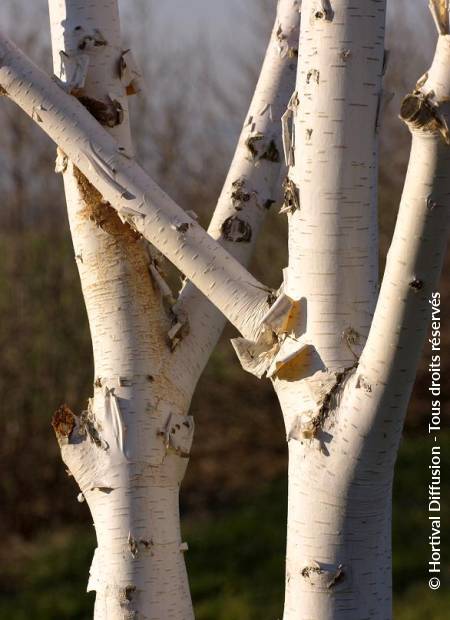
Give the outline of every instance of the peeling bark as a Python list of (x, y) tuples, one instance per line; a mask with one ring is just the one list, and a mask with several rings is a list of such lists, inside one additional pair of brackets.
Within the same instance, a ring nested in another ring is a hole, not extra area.
[[(207, 232), (227, 248), (229, 253), (246, 266), (249, 260), (269, 207), (278, 201), (278, 182), (285, 169), (282, 159), (283, 142), (281, 134), (281, 120), (294, 90), (300, 18), (300, 3), (296, 0), (279, 0), (276, 17), (262, 68), (229, 171)], [(187, 281), (180, 294), (180, 300), (189, 315), (190, 323), (190, 335), (184, 341), (177, 351), (177, 355), (189, 358), (189, 365), (196, 383), (216, 343), (225, 324), (224, 318), (213, 305), (214, 301), (209, 294), (203, 296), (193, 281)], [(264, 137), (263, 142), (270, 147), (268, 157), (256, 159), (249, 155), (248, 140), (255, 133)], [(245, 224), (240, 225), (248, 231), (243, 235), (246, 242), (237, 243), (226, 236), (227, 226), (223, 224), (236, 216)], [(271, 293), (264, 289), (265, 296)]]
[[(156, 287), (149, 271), (153, 260), (135, 228), (123, 212), (119, 214), (64, 152), (58, 150), (57, 171), (63, 174), (72, 237), (92, 336), (95, 367), (94, 395), (85, 411), (76, 417), (66, 406), (59, 408), (52, 421), (65, 462), (81, 489), (79, 500), (88, 502), (95, 526), (98, 544), (91, 567), (88, 590), (96, 591), (95, 620), (122, 620), (126, 618), (176, 619), (184, 620), (193, 616), (179, 526), (178, 498), (179, 488), (188, 461), (194, 421), (186, 415), (190, 397), (166, 380), (163, 369), (170, 354), (165, 340), (173, 319), (167, 315), (162, 291)], [(117, 1), (50, 0), (50, 15), (55, 73), (66, 79), (65, 86), (101, 125), (109, 130), (120, 148), (133, 153), (126, 108), (126, 90), (134, 75), (126, 75), (121, 45)], [(82, 49), (84, 74), (76, 79), (67, 71), (69, 56), (76, 56)], [(160, 523), (161, 510), (166, 512), (165, 524)]]
[[(289, 502), (284, 620), (337, 620), (386, 619), (392, 617), (390, 533), (392, 477), (403, 421), (426, 329), (430, 303), (440, 306), (434, 291), (447, 243), (450, 199), (450, 39), (447, 2), (431, 1), (439, 36), (434, 63), (403, 102), (400, 114), (412, 133), (411, 157), (395, 232), (378, 301), (376, 207), (377, 132), (386, 59), (384, 48), (385, 0), (304, 0), (296, 90), (291, 82), (297, 51), (298, 2), (281, 0), (265, 63), (225, 186), (207, 234), (151, 181), (132, 159), (126, 112), (126, 95), (138, 90), (139, 75), (129, 53), (120, 47), (116, 0), (109, 0), (110, 19), (105, 21), (105, 1), (97, 14), (95, 2), (51, 0), (55, 67), (61, 62), (57, 87), (7, 40), (0, 38), (0, 91), (16, 102), (59, 144), (57, 169), (64, 177), (75, 250), (91, 326), (95, 363), (94, 397), (80, 416), (61, 405), (52, 421), (65, 460), (91, 510), (99, 539), (88, 588), (97, 591), (96, 618), (193, 618), (183, 558), (187, 547), (179, 533), (178, 492), (190, 452), (195, 423), (187, 413), (194, 385), (224, 323), (214, 305), (240, 329), (242, 336), (233, 342), (244, 369), (272, 380), (282, 408), (289, 451)], [(289, 263), (276, 294), (260, 284), (238, 263), (247, 261), (267, 205), (273, 203), (282, 146), (289, 169), (283, 188), (289, 227)], [(149, 257), (140, 235), (152, 242), (191, 279), (175, 302), (151, 248)], [(91, 117), (81, 103), (119, 101), (124, 117), (110, 122), (91, 103)], [(79, 7), (91, 16), (89, 27), (62, 15), (64, 7)], [(112, 72), (96, 79), (103, 53)]]
[[(175, 264), (219, 309), (243, 334), (252, 335), (261, 315), (266, 311), (266, 289), (219, 244), (165, 194), (147, 175), (132, 158), (125, 156), (120, 148), (125, 146), (117, 143), (73, 97), (69, 96), (28, 60), (13, 44), (2, 37), (0, 41), (0, 53), (3, 57), (3, 64), (0, 70), (0, 83), (6, 86), (10, 98), (32, 117), (37, 100), (42, 107), (42, 120), (39, 124), (67, 155), (88, 180), (131, 226)], [(180, 221), (189, 225), (181, 241), (177, 225)], [(25, 84), (25, 75), (31, 81)]]

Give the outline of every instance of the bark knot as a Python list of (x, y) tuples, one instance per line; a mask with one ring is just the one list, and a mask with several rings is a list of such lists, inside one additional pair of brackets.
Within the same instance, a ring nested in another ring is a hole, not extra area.
[(319, 0), (318, 3), (319, 6), (313, 11), (313, 18), (316, 20), (333, 21), (334, 16), (334, 12), (332, 8), (330, 0)]
[(62, 404), (55, 412), (52, 418), (52, 425), (58, 440), (69, 440), (71, 434), (76, 425), (76, 416), (66, 404)]
[(251, 159), (252, 161), (257, 162), (261, 160), (267, 160), (273, 162), (280, 162), (280, 156), (278, 148), (273, 138), (267, 140), (263, 134), (259, 132), (252, 133), (246, 140), (245, 144), (250, 153)]
[[(94, 29), (91, 33), (86, 35), (82, 37), (78, 45), (78, 50), (85, 50), (94, 47), (101, 47), (106, 46), (108, 42), (102, 34), (98, 29)], [(81, 26), (79, 26), (74, 29), (81, 32), (83, 30)]]
[(234, 208), (238, 211), (242, 209), (242, 203), (248, 203), (251, 198), (251, 193), (245, 190), (245, 178), (241, 178), (236, 180), (232, 183), (232, 187), (231, 200)]
[(122, 105), (118, 100), (108, 97), (104, 102), (87, 96), (79, 96), (78, 99), (80, 102), (101, 125), (112, 128), (122, 123), (124, 119), (124, 111)]
[(326, 591), (331, 589), (344, 580), (345, 574), (343, 563), (336, 566), (332, 566), (320, 565), (317, 561), (312, 561), (302, 569), (301, 576), (311, 585), (313, 589), (320, 591)]
[(251, 241), (252, 235), (252, 228), (248, 222), (236, 216), (230, 216), (222, 223), (221, 229), (224, 239), (233, 242), (242, 242), (246, 243)]
[(433, 100), (434, 92), (425, 94), (420, 91), (415, 91), (411, 94), (408, 94), (403, 100), (400, 111), (400, 118), (413, 130), (419, 130), (430, 133), (439, 132), (446, 144), (450, 145), (450, 134), (446, 119), (440, 111), (438, 102)]
[(409, 283), (409, 287), (416, 293), (423, 289), (424, 283), (422, 280), (415, 278)]

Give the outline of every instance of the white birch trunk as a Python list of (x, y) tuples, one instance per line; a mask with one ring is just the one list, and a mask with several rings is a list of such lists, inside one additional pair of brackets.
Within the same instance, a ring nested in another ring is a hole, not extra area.
[(0, 84), (10, 98), (20, 106), (55, 142), (100, 193), (103, 201), (107, 202), (118, 212), (120, 219), (150, 242), (190, 279), (244, 335), (253, 336), (267, 309), (271, 291), (262, 285), (191, 217), (173, 202), (87, 111), (75, 98), (68, 95), (9, 41), (4, 37), (0, 37), (0, 54), (4, 60), (0, 70)]
[(293, 324), (284, 344), (287, 360), (273, 380), (283, 410), (289, 447), (289, 495), (285, 607), (284, 620), (336, 620), (387, 619), (392, 618), (391, 552), (391, 496), (393, 471), (404, 418), (426, 330), (429, 299), (440, 273), (447, 237), (450, 188), (449, 148), (443, 139), (449, 89), (449, 38), (441, 35), (436, 58), (425, 85), (403, 106), (402, 115), (411, 114), (414, 138), (411, 159), (397, 225), (372, 326), (371, 320), (376, 294), (376, 222), (375, 167), (377, 114), (383, 61), (384, 2), (335, 0), (330, 3), (304, 0), (297, 88), (300, 101), (296, 119), (296, 145), (302, 149), (290, 174), (298, 188), (300, 207), (289, 216), (289, 263), (287, 290), (291, 297), (301, 298), (302, 317)]
[(342, 458), (354, 462), (351, 428), (342, 429), (335, 403), (348, 370), (354, 366), (368, 332), (376, 298), (377, 284), (376, 183), (376, 119), (381, 93), (381, 75), (383, 66), (385, 2), (338, 0), (331, 2), (303, 1), (297, 86), (299, 102), (295, 117), (295, 163), (289, 173), (298, 194), (298, 205), (289, 216), (289, 263), (286, 286), (287, 294), (301, 301), (301, 314), (283, 345), (289, 360), (273, 380), (284, 415), (289, 449), (289, 489), (285, 608), (283, 620), (388, 618), (389, 590), (384, 585), (385, 573), (388, 579), (390, 560), (387, 553), (386, 509), (379, 496), (387, 491), (384, 485), (359, 493), (358, 499), (349, 496), (350, 480), (343, 469)]
[[(123, 218), (161, 250), (239, 328), (244, 337), (234, 343), (244, 366), (259, 376), (271, 376), (283, 410), (290, 454), (285, 620), (351, 620), (391, 618), (390, 516), (393, 468), (405, 412), (425, 333), (428, 304), (441, 268), (447, 238), (450, 197), (449, 105), (450, 95), (450, 39), (447, 19), (439, 23), (441, 32), (432, 69), (402, 105), (402, 116), (413, 132), (413, 147), (397, 225), (373, 322), (372, 317), (376, 299), (376, 135), (384, 54), (385, 1), (362, 0), (358, 5), (348, 0), (303, 0), (301, 55), (297, 79), (294, 156), (286, 189), (290, 256), (283, 289), (276, 301), (220, 245), (208, 236), (158, 189), (134, 162), (117, 154), (117, 145), (79, 106), (56, 87), (8, 42), (0, 38), (0, 85), (60, 145)], [(182, 429), (183, 411), (176, 410), (157, 444), (153, 427), (143, 449), (146, 456), (137, 463), (128, 457), (147, 436), (128, 437), (120, 400), (110, 389), (103, 391), (97, 414), (106, 427), (94, 426), (92, 410), (77, 419), (63, 408), (55, 421), (68, 459), (82, 449), (94, 453), (93, 469), (74, 472), (89, 493), (100, 492), (99, 520), (112, 518), (101, 508), (115, 492), (144, 471), (157, 472), (156, 488), (164, 487), (174, 470), (183, 473), (178, 456), (188, 453), (192, 427)], [(115, 595), (117, 610), (127, 608), (135, 583), (123, 581)], [(139, 558), (138, 539), (147, 551), (150, 541), (130, 533), (127, 541), (130, 554)], [(121, 529), (117, 545), (110, 554), (110, 562), (120, 561), (125, 548)], [(160, 363), (161, 377), (171, 377), (174, 369)], [(165, 541), (165, 522), (160, 539)], [(115, 467), (104, 467), (112, 459)]]
[[(63, 173), (72, 238), (90, 324), (95, 366), (94, 395), (81, 417), (76, 418), (64, 407), (57, 412), (54, 423), (64, 460), (77, 481), (92, 513), (98, 544), (91, 568), (88, 590), (96, 590), (95, 620), (137, 618), (186, 620), (193, 617), (180, 530), (178, 501), (179, 487), (187, 464), (193, 429), (193, 420), (186, 416), (191, 398), (163, 373), (170, 355), (166, 336), (171, 321), (162, 307), (160, 294), (149, 272), (149, 255), (145, 245), (128, 225), (122, 222), (112, 208), (102, 202), (102, 196), (63, 153), (59, 151), (58, 166)], [(119, 66), (123, 53), (121, 42), (117, 0), (51, 0), (49, 4), (55, 73), (98, 119), (127, 154), (132, 154), (126, 90), (127, 84), (120, 80)]]
[[(72, 235), (92, 333), (95, 363), (94, 397), (89, 403), (88, 410), (78, 417), (63, 406), (53, 420), (64, 458), (80, 486), (94, 517), (98, 542), (88, 589), (97, 590), (95, 618), (135, 617), (138, 613), (150, 618), (190, 618), (192, 614), (179, 529), (178, 490), (187, 462), (193, 430), (193, 419), (185, 417), (198, 375), (193, 377), (186, 359), (189, 346), (177, 358), (169, 353), (170, 321), (184, 313), (183, 300), (165, 314), (161, 303), (173, 302), (155, 263), (149, 265), (147, 254), (134, 228), (133, 217), (141, 219), (131, 205), (130, 183), (119, 186), (116, 175), (121, 162), (134, 170), (125, 91), (129, 84), (120, 79), (119, 62), (125, 59), (120, 43), (120, 28), (116, 1), (87, 3), (83, 0), (50, 1), (50, 13), (55, 72), (67, 92), (75, 95), (116, 140), (110, 143), (112, 158), (98, 155), (102, 148), (94, 145), (96, 132), (105, 140), (105, 133), (84, 113), (73, 124), (75, 142), (79, 127), (91, 151), (87, 168), (75, 167), (68, 155), (75, 159), (78, 145), (68, 149), (66, 120), (59, 117), (55, 98), (61, 95), (78, 116), (80, 108), (25, 62), (31, 81), (40, 91), (21, 90), (25, 83), (21, 79), (6, 86), (9, 95), (28, 106), (28, 113), (54, 136), (66, 142), (58, 157), (57, 170), (63, 173)], [(280, 118), (294, 84), (297, 42), (299, 17), (297, 1), (281, 0), (276, 25), (250, 112), (262, 116), (253, 122), (251, 136), (261, 148), (259, 133), (265, 132), (268, 147), (258, 158), (247, 156), (252, 151), (241, 140), (234, 160), (233, 175), (241, 172), (243, 180), (267, 198), (246, 217), (257, 228), (275, 190), (281, 166)], [(191, 259), (207, 266), (193, 281), (201, 282), (210, 270), (228, 273), (227, 279), (208, 278), (209, 290), (225, 284), (223, 291), (211, 295), (222, 299), (221, 310), (233, 304), (235, 320), (244, 333), (253, 334), (270, 293), (224, 252), (220, 256), (203, 232), (146, 177), (142, 189), (140, 206), (156, 201), (172, 213), (161, 213), (173, 243), (174, 257), (180, 253), (179, 244), (192, 226), (207, 246)], [(128, 202), (118, 216), (82, 172), (95, 172)], [(227, 220), (234, 205), (235, 195), (219, 202), (219, 217)], [(214, 310), (214, 322), (207, 326), (211, 334), (225, 323)], [(157, 228), (160, 250), (167, 244), (163, 225)], [(255, 238), (241, 253), (232, 248), (239, 259), (247, 259)], [(197, 295), (197, 301), (203, 312), (210, 302)], [(20, 55), (10, 44), (6, 47), (21, 65)], [(196, 366), (204, 366), (207, 349), (199, 347), (203, 354)], [(51, 105), (39, 98), (45, 91), (50, 93)], [(218, 267), (211, 266), (211, 255), (215, 255)], [(233, 186), (230, 180), (225, 186), (224, 195)], [(209, 336), (208, 350), (214, 346)]]

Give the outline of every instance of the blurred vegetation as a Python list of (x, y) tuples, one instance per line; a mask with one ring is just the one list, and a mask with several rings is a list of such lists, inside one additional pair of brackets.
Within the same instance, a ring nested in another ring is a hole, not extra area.
[[(219, 513), (213, 511), (208, 517), (189, 516), (184, 523), (184, 538), (189, 544), (187, 560), (197, 620), (274, 620), (281, 617), (284, 585), (284, 559), (286, 508), (286, 481), (284, 476), (259, 488), (258, 492)], [(0, 584), (0, 619), (9, 620), (68, 620), (88, 620), (92, 614), (93, 594), (85, 594), (86, 578), (95, 544), (93, 529), (87, 526), (44, 533), (33, 543), (17, 543), (1, 553), (8, 557)], [(395, 610), (395, 620), (422, 620), (426, 616), (435, 620), (447, 620), (450, 601), (450, 566), (443, 561), (442, 588), (434, 592), (427, 588), (427, 563), (429, 559), (428, 536), (430, 532), (426, 512), (431, 442), (427, 439), (411, 438), (404, 441), (400, 451), (394, 490), (394, 525), (393, 529)], [(450, 432), (441, 435), (443, 451), (442, 472), (450, 470)], [(447, 498), (441, 512), (442, 524), (448, 523), (450, 518), (450, 487), (442, 488), (442, 495)], [(450, 540), (443, 537), (442, 558), (450, 557)]]
[[(92, 595), (83, 595), (95, 540), (87, 507), (76, 503), (76, 485), (66, 475), (50, 425), (51, 413), (63, 402), (80, 411), (91, 393), (92, 371), (90, 336), (68, 229), (61, 179), (53, 174), (54, 147), (29, 120), (4, 99), (0, 106), (2, 130), (0, 192), (0, 405), (2, 409), (0, 443), (1, 548), (0, 553), (0, 620), (66, 620), (91, 618)], [(200, 382), (191, 407), (197, 426), (192, 456), (181, 494), (185, 534), (191, 549), (187, 557), (198, 620), (247, 620), (279, 617), (282, 602), (285, 505), (286, 444), (282, 419), (270, 382), (261, 382), (242, 371), (228, 342), (233, 330), (228, 327)], [(252, 52), (244, 58), (232, 40), (227, 49), (236, 68), (221, 80), (201, 35), (182, 55), (149, 12), (150, 2), (136, 0), (125, 29), (125, 37), (131, 38), (151, 91), (132, 100), (132, 117), (140, 121), (135, 136), (139, 157), (145, 168), (184, 208), (196, 210), (202, 224), (206, 225), (218, 196), (255, 81), (275, 3), (255, 0), (256, 12), (238, 16), (248, 20)], [(425, 490), (427, 485), (429, 448), (425, 437), (430, 405), (427, 368), (430, 352), (426, 347), (408, 415), (395, 489), (394, 559), (397, 616), (398, 620), (443, 619), (450, 602), (448, 588), (433, 594), (426, 586), (427, 532)], [(385, 113), (381, 136), (380, 207), (381, 267), (385, 256), (396, 215), (408, 153), (409, 136), (396, 117), (400, 99), (427, 67), (435, 36), (422, 3), (394, 25), (387, 39), (392, 54), (384, 88), (397, 94)], [(32, 7), (24, 0), (17, 0), (1, 10), (10, 12), (13, 39), (43, 67), (51, 70), (44, 0), (36, 0)], [(280, 270), (286, 263), (286, 219), (273, 210), (255, 253), (251, 270), (269, 285), (278, 286)], [(444, 318), (450, 303), (449, 259), (441, 283)], [(450, 331), (444, 323), (442, 351), (449, 350)], [(442, 409), (448, 401), (449, 385), (443, 382)], [(31, 20), (17, 19), (24, 10), (37, 13)], [(443, 377), (449, 375), (449, 360), (444, 358)], [(422, 37), (411, 33), (419, 23)], [(405, 0), (398, 0), (398, 6), (406, 8)], [(442, 556), (449, 557), (448, 545)]]

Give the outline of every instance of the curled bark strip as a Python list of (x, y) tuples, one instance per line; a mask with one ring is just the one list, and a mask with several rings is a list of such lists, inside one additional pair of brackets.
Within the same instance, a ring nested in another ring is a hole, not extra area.
[(336, 406), (337, 397), (345, 381), (356, 366), (352, 366), (340, 372), (320, 371), (311, 376), (306, 378), (305, 382), (309, 389), (312, 408), (295, 417), (293, 421), (287, 436), (288, 442), (292, 439), (299, 441), (306, 439), (321, 439), (321, 432), (324, 428), (325, 423), (331, 412)]
[(133, 54), (130, 49), (127, 49), (122, 52), (119, 62), (119, 74), (121, 81), (125, 88), (127, 95), (133, 95), (138, 93), (143, 89), (142, 80), (142, 76), (139, 70)]
[(113, 438), (116, 448), (122, 456), (126, 456), (125, 440), (126, 432), (126, 427), (124, 423), (123, 417), (118, 398), (115, 393), (115, 389), (105, 386), (104, 390), (105, 406), (105, 417), (104, 422), (105, 426), (110, 432), (111, 439)]
[(170, 350), (173, 352), (181, 341), (189, 334), (190, 329), (188, 316), (182, 304), (178, 304), (175, 309), (175, 298), (172, 291), (166, 281), (163, 273), (156, 260), (153, 260), (149, 266), (149, 270), (152, 280), (160, 291), (164, 308), (171, 321), (171, 327), (167, 334), (167, 340)]
[(311, 370), (311, 361), (316, 348), (311, 345), (285, 338), (266, 375), (271, 378), (275, 377), (284, 381), (297, 381), (309, 375)]
[(88, 54), (80, 53), (70, 54), (62, 50), (60, 53), (60, 78), (65, 84), (65, 88), (69, 93), (76, 94), (84, 88), (90, 62), (90, 58)]
[(287, 166), (293, 166), (295, 163), (294, 153), (295, 149), (295, 133), (293, 120), (295, 116), (299, 103), (297, 90), (293, 94), (291, 97), (285, 112), (281, 117), (282, 129), (282, 139), (285, 162)]
[(300, 209), (300, 200), (298, 187), (296, 185), (293, 180), (288, 177), (287, 176), (283, 182), (284, 198), (283, 206), (281, 208), (279, 212), (280, 214), (285, 213), (292, 213), (295, 211)]
[(66, 154), (58, 147), (57, 148), (57, 156), (55, 162), (55, 173), (59, 174), (63, 174), (67, 169), (68, 163), (68, 158)]
[(266, 374), (270, 367), (274, 357), (279, 349), (279, 344), (271, 335), (266, 334), (265, 338), (256, 342), (243, 338), (238, 338), (232, 339), (232, 345), (244, 370), (260, 378)]
[(173, 352), (175, 349), (183, 339), (185, 337), (189, 334), (190, 329), (188, 319), (186, 314), (182, 315), (178, 307), (176, 315), (172, 309), (173, 317), (173, 325), (169, 330), (167, 334), (168, 342), (170, 350)]
[(282, 292), (271, 305), (271, 307), (263, 318), (262, 324), (268, 327), (276, 334), (288, 333), (289, 324), (293, 307), (293, 300), (283, 292)]
[[(293, 300), (282, 292), (275, 300), (271, 301), (269, 309), (262, 319), (258, 329), (258, 336), (256, 340), (251, 340), (244, 338), (236, 338), (231, 341), (243, 369), (260, 378), (264, 376), (271, 377), (280, 372), (281, 368), (300, 356), (304, 361), (304, 357), (309, 351), (309, 345), (299, 344), (287, 337), (297, 319), (300, 308), (300, 302)], [(293, 342), (293, 347), (289, 347), (286, 352), (286, 345)]]

